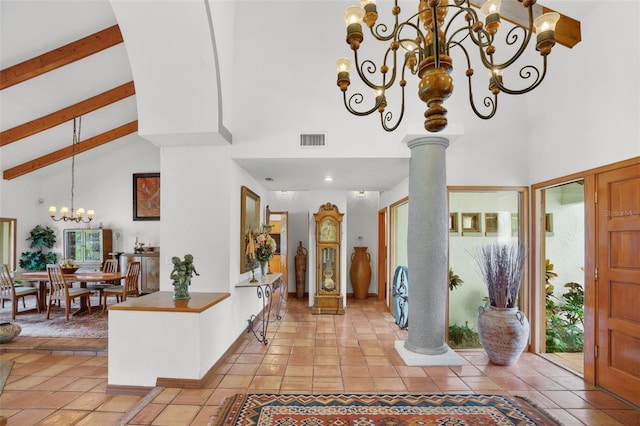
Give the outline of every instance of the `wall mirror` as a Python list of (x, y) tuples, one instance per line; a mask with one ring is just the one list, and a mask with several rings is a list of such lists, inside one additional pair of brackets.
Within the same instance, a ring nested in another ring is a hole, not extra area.
[(260, 220), (260, 197), (255, 193), (245, 186), (241, 186), (241, 216), (240, 239), (240, 274), (251, 270), (250, 259), (246, 252), (249, 241), (249, 236), (250, 232), (254, 233), (259, 232)]

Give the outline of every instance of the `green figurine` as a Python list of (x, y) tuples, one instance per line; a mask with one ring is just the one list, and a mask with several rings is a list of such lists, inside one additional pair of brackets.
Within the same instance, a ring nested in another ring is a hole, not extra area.
[(174, 291), (173, 300), (188, 300), (190, 297), (188, 290), (193, 274), (199, 276), (193, 263), (193, 256), (189, 254), (185, 255), (183, 262), (179, 257), (172, 257), (172, 262), (174, 266), (170, 276), (173, 281)]

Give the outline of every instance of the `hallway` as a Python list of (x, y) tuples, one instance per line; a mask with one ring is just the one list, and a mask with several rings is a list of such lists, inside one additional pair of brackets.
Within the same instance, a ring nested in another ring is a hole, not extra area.
[[(490, 366), (482, 350), (458, 351), (466, 364), (458, 367), (406, 367), (392, 346), (396, 340), (406, 338), (406, 332), (399, 329), (382, 303), (372, 298), (365, 301), (349, 299), (345, 315), (313, 315), (304, 302), (290, 297), (282, 321), (272, 321), (268, 346), (261, 345), (249, 332), (240, 338), (236, 350), (220, 362), (217, 370), (203, 389), (155, 388), (148, 396), (106, 394), (107, 372), (106, 341), (87, 340), (87, 351), (65, 351), (63, 346), (49, 351), (19, 349), (21, 338), (0, 347), (0, 360), (15, 362), (0, 398), (0, 416), (8, 417), (8, 425), (103, 425), (110, 424), (147, 425), (206, 425), (226, 395), (247, 392), (278, 393), (487, 393), (525, 396), (566, 425), (640, 425), (640, 412), (605, 392), (584, 383), (582, 379), (535, 354), (524, 354), (514, 367)], [(37, 338), (22, 338), (37, 345)], [(70, 344), (78, 349), (78, 339)]]

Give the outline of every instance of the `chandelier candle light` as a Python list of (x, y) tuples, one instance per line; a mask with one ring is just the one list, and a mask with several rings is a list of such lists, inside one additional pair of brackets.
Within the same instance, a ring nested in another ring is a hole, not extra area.
[[(49, 206), (49, 214), (54, 221), (69, 221), (79, 223), (79, 222), (90, 223), (94, 216), (94, 210), (88, 210), (86, 220), (84, 217), (85, 209), (83, 208), (74, 209), (74, 189), (75, 177), (74, 173), (75, 169), (75, 157), (76, 145), (78, 145), (80, 141), (81, 117), (74, 117), (73, 124), (72, 164), (71, 171), (71, 205), (70, 210), (65, 206), (60, 209), (61, 218), (55, 218), (57, 210), (55, 206)], [(76, 125), (76, 120), (77, 122), (77, 128)]]
[[(497, 110), (499, 93), (524, 94), (538, 87), (545, 77), (547, 69), (547, 57), (555, 43), (555, 26), (561, 16), (555, 12), (545, 13), (534, 19), (533, 7), (537, 0), (517, 0), (528, 11), (528, 22), (526, 26), (515, 24), (505, 35), (505, 44), (514, 51), (505, 61), (498, 61), (494, 41), (500, 26), (500, 0), (488, 0), (480, 7), (480, 15), (468, 0), (420, 0), (417, 12), (404, 21), (399, 20), (401, 10), (396, 0), (392, 12), (394, 23), (392, 27), (376, 23), (378, 16), (375, 0), (360, 0), (361, 6), (349, 6), (344, 13), (347, 29), (346, 41), (353, 51), (356, 71), (363, 83), (375, 92), (375, 101), (372, 107), (366, 110), (359, 109), (364, 100), (364, 94), (357, 92), (348, 97), (346, 92), (351, 82), (349, 74), (353, 62), (344, 58), (337, 61), (337, 84), (343, 93), (345, 108), (354, 115), (365, 116), (376, 111), (380, 113), (382, 127), (387, 131), (394, 131), (403, 119), (405, 104), (406, 70), (419, 77), (418, 96), (426, 105), (424, 128), (429, 132), (438, 132), (447, 127), (447, 111), (442, 104), (453, 92), (453, 62), (450, 52), (453, 48), (461, 49), (467, 64), (466, 75), (468, 79), (469, 101), (475, 114), (482, 119), (488, 119), (494, 116)], [(542, 57), (542, 65), (538, 67), (531, 65), (522, 66), (517, 74), (524, 87), (512, 88), (504, 80), (503, 71), (515, 63), (524, 54), (534, 31), (537, 35), (536, 48)], [(370, 59), (360, 60), (358, 56), (359, 49), (364, 39), (361, 23), (367, 24), (374, 39), (388, 44), (381, 65), (377, 65)], [(484, 97), (482, 111), (477, 108), (472, 89), (472, 77), (476, 74), (471, 65), (474, 49), (487, 73), (482, 84), (486, 84), (490, 94)], [(399, 115), (396, 120), (390, 111), (385, 112), (387, 105), (386, 92), (398, 83), (401, 101)], [(445, 22), (450, 11), (451, 17)]]

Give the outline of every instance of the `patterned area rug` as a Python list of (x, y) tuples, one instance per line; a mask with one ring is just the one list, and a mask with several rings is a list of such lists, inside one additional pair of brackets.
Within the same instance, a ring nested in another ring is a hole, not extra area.
[(225, 399), (218, 413), (210, 422), (211, 426), (229, 425), (294, 426), (307, 426), (390, 425), (399, 426), (430, 425), (455, 426), (476, 425), (561, 425), (559, 423), (524, 398), (518, 397), (509, 398), (496, 395), (351, 395), (342, 394), (322, 395), (280, 395), (258, 394), (239, 394)]
[[(91, 315), (86, 312), (76, 316), (70, 316), (69, 321), (65, 320), (64, 302), (61, 307), (53, 306), (49, 320), (46, 319), (46, 310), (40, 313), (35, 309), (35, 298), (26, 298), (26, 309), (22, 305), (22, 301), (19, 301), (19, 312), (15, 320), (11, 320), (11, 301), (5, 302), (5, 307), (0, 309), (0, 323), (4, 322), (17, 323), (22, 329), (17, 339), (21, 336), (40, 337), (108, 338), (108, 315), (100, 306), (96, 306), (97, 298), (92, 297), (93, 306)], [(71, 307), (71, 313), (77, 311), (80, 303), (74, 303)]]

